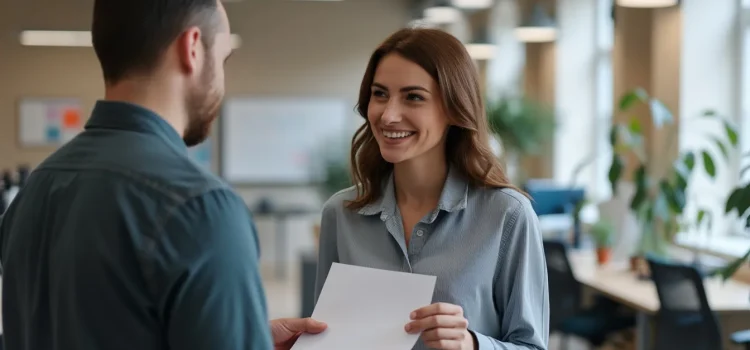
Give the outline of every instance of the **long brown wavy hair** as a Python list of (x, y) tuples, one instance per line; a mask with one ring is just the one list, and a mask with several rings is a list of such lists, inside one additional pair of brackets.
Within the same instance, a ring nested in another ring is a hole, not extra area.
[(357, 197), (346, 204), (349, 209), (359, 209), (382, 197), (383, 182), (390, 174), (394, 165), (384, 160), (368, 120), (367, 113), (371, 95), (371, 87), (378, 64), (387, 55), (396, 54), (421, 66), (437, 82), (450, 126), (447, 135), (445, 152), (448, 163), (456, 168), (469, 183), (475, 186), (518, 189), (511, 184), (502, 167), (489, 146), (489, 127), (480, 91), (478, 73), (471, 58), (462, 43), (449, 33), (437, 29), (417, 28), (400, 29), (386, 39), (372, 54), (361, 83), (357, 107), (358, 112), (366, 121), (353, 136), (350, 157), (353, 183), (357, 185)]

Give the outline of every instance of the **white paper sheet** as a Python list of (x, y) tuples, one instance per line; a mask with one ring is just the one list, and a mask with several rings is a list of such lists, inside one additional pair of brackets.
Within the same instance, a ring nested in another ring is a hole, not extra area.
[(404, 327), (410, 321), (409, 314), (416, 309), (429, 305), (432, 301), (436, 280), (436, 276), (431, 276), (383, 270), (333, 263), (312, 315), (313, 318), (327, 323), (328, 327), (324, 332), (316, 335), (304, 334), (299, 338), (292, 350), (410, 350), (418, 340), (419, 334), (407, 334)]

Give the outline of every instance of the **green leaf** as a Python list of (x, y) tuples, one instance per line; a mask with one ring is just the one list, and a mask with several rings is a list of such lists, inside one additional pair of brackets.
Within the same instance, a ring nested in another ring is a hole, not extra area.
[(706, 211), (702, 209), (701, 209), (697, 212), (697, 216), (696, 221), (698, 226), (700, 226), (706, 215)]
[(725, 281), (733, 276), (738, 269), (750, 258), (750, 250), (748, 250), (743, 257), (735, 260), (722, 269), (717, 270), (717, 272), (723, 279)]
[(729, 152), (725, 144), (718, 138), (714, 136), (711, 137), (711, 138), (720, 150), (725, 160), (729, 161)]
[(707, 117), (713, 117), (717, 115), (717, 112), (714, 110), (705, 110), (704, 112), (703, 110), (702, 116)]
[(610, 130), (610, 145), (614, 148), (617, 143), (618, 139), (617, 135), (618, 137), (619, 124), (613, 124)]
[(726, 202), (725, 213), (729, 213), (736, 209), (738, 216), (742, 217), (750, 208), (750, 185), (746, 185), (745, 187), (740, 187), (733, 190), (729, 196)]
[(696, 226), (700, 226), (705, 220), (708, 232), (711, 232), (712, 223), (713, 223), (712, 215), (711, 211), (704, 209), (699, 209), (697, 213)]
[(707, 174), (713, 179), (715, 179), (716, 174), (716, 170), (714, 162), (711, 156), (706, 150), (702, 151), (702, 156), (704, 168)]
[(640, 122), (636, 117), (630, 119), (628, 126), (628, 131), (632, 134), (642, 135), (643, 131), (643, 129)]
[(685, 154), (684, 159), (684, 163), (687, 167), (689, 171), (692, 171), (694, 169), (695, 163), (695, 155), (693, 152), (689, 152)]
[(737, 202), (737, 209), (740, 216), (745, 215), (750, 207), (750, 185), (748, 185), (743, 188), (742, 189), (742, 193), (740, 198)]
[(635, 172), (634, 180), (636, 188), (636, 192), (631, 200), (630, 208), (636, 211), (647, 198), (648, 194), (648, 184), (647, 173), (645, 165), (641, 165)]
[(636, 88), (628, 92), (622, 96), (619, 102), (619, 111), (625, 111), (633, 106), (637, 101), (645, 102), (649, 99), (648, 95), (644, 89), (640, 88)]
[(672, 187), (670, 183), (666, 179), (662, 179), (659, 184), (661, 192), (664, 196), (670, 210), (675, 213), (682, 213), (686, 202), (685, 195), (683, 191), (679, 191)]
[(673, 121), (673, 116), (670, 110), (660, 101), (656, 99), (652, 99), (650, 102), (650, 106), (652, 117), (652, 122), (657, 128), (661, 128), (665, 124), (671, 124)]
[(674, 186), (676, 190), (678, 189), (682, 191), (684, 191), (687, 187), (688, 185), (687, 178), (689, 178), (679, 171), (676, 171), (675, 174), (675, 186)]
[(730, 143), (733, 147), (736, 147), (738, 143), (738, 134), (736, 128), (728, 122), (724, 120), (724, 126), (727, 137), (729, 139)]
[(612, 194), (614, 195), (616, 194), (617, 184), (622, 175), (622, 172), (624, 167), (624, 163), (619, 155), (613, 152), (612, 164), (611, 162), (610, 168), (608, 174), (608, 178), (610, 182), (612, 190)]
[(738, 210), (738, 215), (742, 215), (743, 213), (739, 211), (739, 206), (743, 196), (743, 188), (735, 188), (731, 193), (728, 198), (726, 202), (725, 209), (725, 213), (728, 214), (733, 210)]
[(688, 168), (687, 161), (687, 157), (692, 157), (692, 153), (688, 153), (683, 155), (678, 159), (673, 162), (673, 169), (675, 173), (675, 188), (679, 189), (684, 191), (688, 185), (688, 180), (691, 174), (691, 169)]

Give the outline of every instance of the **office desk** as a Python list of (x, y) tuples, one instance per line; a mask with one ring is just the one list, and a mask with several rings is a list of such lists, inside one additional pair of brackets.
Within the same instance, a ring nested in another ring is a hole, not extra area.
[(274, 218), (275, 234), (275, 277), (280, 280), (284, 280), (287, 275), (287, 263), (286, 254), (288, 250), (288, 234), (287, 221), (290, 217), (297, 216), (303, 216), (317, 214), (319, 211), (315, 209), (304, 207), (282, 207), (280, 208), (273, 208), (267, 211), (258, 211), (256, 210), (252, 212), (254, 217), (263, 217), (265, 216)]
[[(574, 275), (580, 283), (609, 298), (625, 305), (637, 311), (637, 350), (649, 350), (650, 333), (649, 318), (659, 310), (660, 304), (656, 288), (652, 281), (639, 279), (634, 272), (629, 271), (628, 262), (611, 264), (600, 267), (597, 265), (595, 252), (586, 250), (569, 252), (569, 259)], [(709, 303), (714, 311), (719, 315), (730, 313), (742, 313), (750, 315), (750, 285), (731, 280), (723, 282), (718, 278), (705, 279), (704, 286)]]

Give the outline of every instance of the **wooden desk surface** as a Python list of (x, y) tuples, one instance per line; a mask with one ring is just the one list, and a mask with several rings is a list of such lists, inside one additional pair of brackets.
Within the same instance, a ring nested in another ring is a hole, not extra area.
[[(636, 275), (628, 269), (627, 263), (621, 264), (611, 264), (599, 267), (596, 262), (596, 257), (593, 251), (574, 251), (569, 254), (570, 263), (575, 275), (579, 282), (619, 302), (637, 310), (652, 314), (656, 313), (660, 305), (655, 285), (651, 281), (638, 279)], [(750, 285), (733, 280), (723, 281), (719, 278), (712, 278), (705, 280), (704, 286), (709, 303), (716, 313), (750, 313)]]

